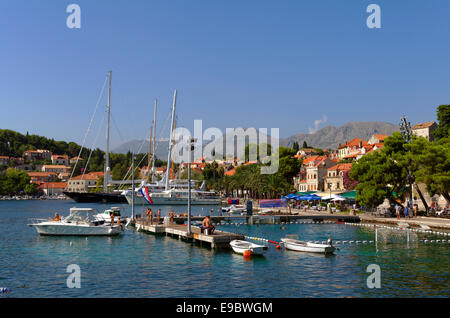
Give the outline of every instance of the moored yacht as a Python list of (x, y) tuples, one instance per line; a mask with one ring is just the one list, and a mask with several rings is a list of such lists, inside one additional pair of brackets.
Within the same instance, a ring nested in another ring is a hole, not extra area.
[(121, 233), (121, 227), (117, 225), (111, 226), (105, 225), (105, 221), (95, 218), (94, 214), (97, 210), (90, 208), (70, 208), (70, 215), (59, 220), (44, 220), (34, 219), (32, 223), (28, 225), (35, 227), (37, 231), (40, 235), (57, 236), (114, 236)]

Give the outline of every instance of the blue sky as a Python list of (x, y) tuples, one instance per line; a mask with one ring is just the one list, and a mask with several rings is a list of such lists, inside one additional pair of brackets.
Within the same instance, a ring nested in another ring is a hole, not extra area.
[[(81, 143), (108, 70), (113, 70), (112, 112), (119, 130), (112, 128), (113, 147), (127, 140), (147, 136), (153, 115), (153, 99), (159, 99), (159, 130), (168, 115), (174, 88), (178, 89), (178, 117), (180, 125), (191, 128), (195, 119), (203, 119), (203, 127), (218, 127), (224, 131), (226, 127), (279, 127), (281, 137), (308, 132), (316, 120), (327, 117), (326, 125), (339, 126), (350, 121), (385, 121), (397, 124), (404, 113), (412, 123), (435, 120), (435, 110), (438, 105), (450, 102), (450, 26), (448, 22), (449, 1), (312, 0), (280, 1), (246, 0), (209, 1), (205, 0), (115, 1), (53, 0), (41, 1), (3, 0), (0, 4), (0, 127)], [(66, 28), (66, 8), (71, 2), (81, 6), (82, 27), (78, 30)], [(371, 2), (381, 6), (382, 29), (368, 29), (366, 25), (366, 8)], [(100, 126), (102, 112), (98, 112), (87, 146), (90, 146)]]

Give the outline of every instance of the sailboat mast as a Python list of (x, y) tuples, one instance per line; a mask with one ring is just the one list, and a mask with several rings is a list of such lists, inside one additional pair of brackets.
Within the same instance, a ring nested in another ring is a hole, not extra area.
[(169, 188), (170, 166), (171, 164), (172, 140), (173, 131), (174, 127), (175, 115), (176, 104), (177, 90), (175, 90), (174, 93), (173, 99), (172, 116), (170, 132), (169, 137), (169, 142), (168, 157), (166, 173), (166, 180), (165, 189), (168, 190)]
[(155, 182), (155, 170), (156, 150), (156, 126), (157, 106), (157, 99), (155, 99), (154, 110), (153, 130), (152, 136), (153, 134), (152, 149), (152, 182)]
[(112, 71), (109, 71), (109, 90), (108, 94), (107, 115), (107, 120), (106, 141), (106, 152), (105, 157), (104, 178), (104, 184), (103, 188), (104, 192), (107, 192), (107, 188), (109, 179), (109, 173), (110, 169), (109, 162), (109, 154), (110, 132), (110, 119), (111, 97), (111, 87)]

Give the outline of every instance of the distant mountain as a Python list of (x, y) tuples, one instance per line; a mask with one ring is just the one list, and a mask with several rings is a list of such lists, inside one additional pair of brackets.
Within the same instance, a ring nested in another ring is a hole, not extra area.
[[(115, 148), (110, 151), (113, 153), (121, 153), (125, 154), (129, 151), (136, 153), (148, 153), (149, 147), (149, 140), (139, 140), (135, 139), (124, 143)], [(168, 146), (168, 141), (158, 141), (157, 144), (156, 153), (156, 157), (161, 160), (167, 160)]]
[[(281, 138), (279, 141), (280, 146), (286, 146), (291, 147), (296, 140), (301, 147), (305, 140), (309, 146), (327, 149), (336, 149), (338, 145), (354, 138), (360, 138), (367, 141), (373, 134), (381, 134), (392, 135), (393, 132), (399, 130), (398, 126), (385, 122), (350, 122), (340, 127), (328, 126), (323, 128), (312, 134), (304, 133), (296, 134), (287, 138)], [(149, 144), (148, 140), (132, 140), (113, 149), (112, 152), (117, 153), (126, 153), (129, 151), (144, 153), (148, 152)], [(232, 141), (233, 136), (224, 134), (219, 138), (208, 145), (209, 150), (214, 144), (217, 154), (237, 155), (226, 151), (226, 142), (233, 142), (236, 150), (236, 140)], [(168, 141), (160, 141), (157, 146), (156, 157), (162, 160), (167, 160)], [(263, 144), (267, 139), (267, 135), (261, 134)], [(211, 158), (211, 154), (205, 153), (202, 155), (207, 158)], [(245, 139), (245, 146), (249, 143), (248, 138)]]
[(373, 134), (379, 134), (392, 135), (392, 132), (399, 131), (399, 127), (390, 123), (384, 122), (350, 122), (340, 127), (328, 126), (323, 128), (312, 134), (302, 133), (296, 134), (287, 138), (280, 139), (280, 145), (292, 147), (293, 143), (297, 141), (301, 147), (304, 140), (310, 146), (319, 148), (328, 149), (328, 148), (335, 149), (341, 144), (345, 143), (345, 142), (354, 138), (360, 138), (367, 141)]

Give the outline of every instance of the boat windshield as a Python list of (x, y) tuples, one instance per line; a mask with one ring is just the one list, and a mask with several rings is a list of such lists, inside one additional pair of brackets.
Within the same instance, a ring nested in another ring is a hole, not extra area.
[(95, 211), (94, 209), (76, 209), (72, 208), (71, 210), (70, 208), (70, 215), (64, 219), (64, 221), (69, 222), (88, 222), (92, 220), (94, 216), (92, 216)]

